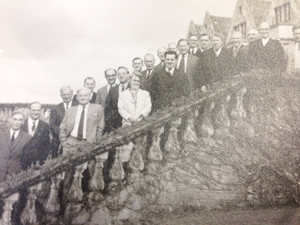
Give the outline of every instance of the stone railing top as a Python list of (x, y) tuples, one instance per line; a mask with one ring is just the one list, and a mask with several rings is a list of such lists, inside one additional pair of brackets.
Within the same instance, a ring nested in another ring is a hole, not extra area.
[(104, 135), (100, 140), (98, 144), (88, 146), (79, 153), (75, 153), (67, 155), (54, 159), (48, 159), (44, 165), (32, 165), (27, 171), (23, 171), (19, 174), (8, 177), (6, 181), (0, 184), (0, 194), (2, 198), (4, 198), (16, 192), (21, 188), (29, 187), (50, 178), (67, 170), (73, 167), (81, 164), (89, 160), (98, 155), (108, 151), (112, 148), (123, 145), (140, 136), (145, 134), (146, 132), (160, 127), (165, 123), (173, 120), (185, 114), (187, 114), (199, 108), (203, 101), (210, 99), (214, 100), (214, 99), (231, 93), (245, 86), (248, 82), (249, 75), (234, 76), (222, 83), (216, 83), (210, 87), (210, 89), (205, 93), (197, 91), (191, 94), (191, 97), (178, 99), (169, 107), (156, 112), (150, 117), (146, 118), (146, 120), (139, 122), (130, 127), (122, 127), (108, 135)]

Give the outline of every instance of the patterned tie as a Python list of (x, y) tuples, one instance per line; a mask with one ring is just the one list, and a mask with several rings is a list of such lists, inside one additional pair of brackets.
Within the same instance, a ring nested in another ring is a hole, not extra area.
[(182, 58), (179, 65), (178, 69), (181, 73), (185, 73), (185, 60), (184, 59), (185, 55), (182, 55)]
[(32, 132), (34, 132), (36, 128), (36, 125), (34, 121), (31, 129), (32, 129)]
[(81, 115), (79, 124), (78, 129), (77, 139), (79, 140), (83, 140), (83, 132), (84, 122), (85, 106), (83, 106), (83, 109)]
[(14, 142), (15, 138), (15, 133), (14, 131), (11, 139), (11, 142)]

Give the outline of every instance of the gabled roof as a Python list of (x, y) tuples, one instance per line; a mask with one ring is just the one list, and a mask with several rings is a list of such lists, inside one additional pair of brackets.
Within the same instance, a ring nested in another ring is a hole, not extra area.
[(256, 26), (258, 27), (260, 23), (266, 21), (271, 5), (271, 0), (245, 0), (247, 3), (250, 11), (252, 15)]
[(195, 28), (198, 35), (202, 35), (201, 34), (206, 32), (205, 29), (206, 28), (202, 25), (199, 25), (195, 24)]
[(226, 17), (220, 17), (214, 16), (210, 16), (212, 21), (212, 26), (213, 24), (214, 30), (215, 32), (220, 33), (227, 36), (229, 29), (231, 24), (232, 18)]

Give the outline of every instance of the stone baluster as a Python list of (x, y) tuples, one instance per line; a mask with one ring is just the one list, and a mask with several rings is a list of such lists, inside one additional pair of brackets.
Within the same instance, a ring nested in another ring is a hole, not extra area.
[(89, 188), (91, 192), (90, 191), (89, 197), (90, 205), (93, 205), (103, 199), (103, 197), (100, 191), (104, 190), (105, 184), (103, 176), (103, 171), (104, 163), (106, 159), (104, 158), (100, 155), (99, 155), (95, 157), (95, 167), (94, 165), (95, 170), (89, 182)]
[(83, 175), (82, 174), (87, 167), (87, 162), (83, 164), (75, 167), (75, 172), (74, 177), (70, 190), (69, 189), (67, 200), (68, 198), (68, 202), (74, 203), (78, 203), (82, 201), (83, 197), (82, 184), (81, 185)]
[(123, 146), (121, 146), (116, 148), (116, 153), (114, 158), (114, 162), (112, 166), (112, 168), (110, 172), (109, 176), (111, 180), (119, 182), (125, 178), (125, 174), (122, 163), (121, 154), (122, 149), (123, 151)]
[(162, 152), (160, 148), (160, 143), (161, 137), (160, 137), (164, 130), (164, 126), (158, 128), (153, 131), (153, 139), (151, 147), (149, 148), (148, 155), (147, 159), (148, 157), (149, 162), (147, 166), (147, 172), (150, 174), (156, 174), (160, 167), (160, 164), (157, 162), (160, 162), (163, 158)]
[(215, 124), (218, 129), (217, 128), (216, 132), (221, 135), (224, 133), (228, 133), (228, 129), (227, 129), (230, 125), (230, 121), (228, 117), (227, 108), (228, 103), (230, 99), (230, 95), (228, 95), (228, 96), (224, 98), (224, 97), (220, 99), (220, 103), (219, 103), (217, 112), (215, 118)]
[(170, 123), (170, 127), (169, 134), (165, 147), (166, 151), (169, 152), (169, 158), (177, 159), (180, 153), (180, 147), (179, 142), (177, 137), (178, 131), (178, 127), (180, 126), (181, 122), (181, 118), (179, 118), (171, 122)]
[(19, 193), (14, 193), (5, 199), (4, 202), (5, 203), (3, 208), (3, 212), (0, 223), (2, 225), (11, 225), (11, 213), (13, 209), (13, 205), (17, 200), (18, 202), (19, 197)]
[(202, 115), (200, 116), (203, 118), (199, 118), (203, 121), (202, 122), (199, 129), (199, 133), (201, 137), (205, 137), (206, 138), (212, 136), (214, 133), (214, 129), (212, 120), (212, 116), (213, 110), (215, 106), (215, 103), (212, 101), (208, 101), (204, 103), (204, 111)]
[(235, 125), (237, 125), (241, 123), (246, 116), (246, 112), (243, 105), (243, 99), (245, 94), (247, 90), (245, 86), (244, 88), (243, 88), (237, 92), (236, 99), (236, 103), (234, 107), (231, 112), (231, 117), (235, 119)]
[(131, 170), (130, 178), (128, 178), (128, 183), (130, 183), (141, 175), (141, 172), (144, 168), (144, 162), (142, 154), (145, 152), (146, 141), (146, 137), (144, 136), (142, 136), (137, 138), (133, 141), (135, 141), (134, 146), (132, 150), (131, 157), (128, 165)]
[(27, 198), (27, 202), (26, 206), (21, 215), (21, 220), (22, 224), (35, 224), (37, 221), (37, 217), (36, 213), (35, 204), (37, 197), (36, 195), (39, 190), (41, 189), (42, 185), (42, 183), (40, 183), (36, 185), (29, 188), (29, 193)]
[(52, 183), (51, 186), (50, 194), (47, 201), (45, 205), (45, 211), (46, 211), (48, 215), (47, 214), (48, 219), (50, 216), (51, 220), (56, 219), (60, 210), (59, 191), (60, 186), (61, 182), (64, 178), (63, 174), (59, 174), (57, 175), (52, 177), (51, 180)]
[(185, 144), (190, 143), (197, 143), (197, 137), (194, 124), (195, 124), (195, 118), (197, 117), (198, 113), (198, 111), (194, 111), (196, 112), (190, 113), (190, 114), (187, 118), (187, 127), (183, 135), (183, 140)]

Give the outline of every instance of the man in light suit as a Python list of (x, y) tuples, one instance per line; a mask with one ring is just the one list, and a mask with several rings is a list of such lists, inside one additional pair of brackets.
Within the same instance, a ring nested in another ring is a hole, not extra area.
[(103, 107), (101, 108), (105, 108), (106, 100), (107, 96), (109, 92), (110, 88), (116, 85), (116, 78), (117, 78), (115, 70), (111, 68), (105, 70), (104, 75), (105, 73), (105, 77), (108, 83), (108, 84), (99, 89), (98, 88), (96, 100), (95, 103), (98, 104), (99, 104)]
[[(96, 87), (96, 82), (94, 78), (90, 77), (87, 77), (84, 81), (84, 87), (88, 88), (89, 90), (90, 88), (91, 93), (92, 93), (90, 101), (90, 103), (95, 103), (97, 95), (94, 91), (95, 85)], [(72, 101), (72, 106), (75, 106), (79, 104), (79, 102), (78, 102), (76, 94), (75, 94)]]
[[(7, 176), (11, 176), (13, 174), (18, 174), (22, 169), (22, 160), (24, 152), (31, 138), (31, 136), (24, 131), (20, 130), (21, 126), (24, 122), (24, 117), (23, 113), (17, 111), (12, 114), (12, 118), (10, 120), (10, 129), (6, 131), (0, 133), (0, 183), (6, 180)], [(13, 210), (11, 216), (13, 224), (20, 224), (20, 216), (22, 211), (25, 206), (26, 202), (26, 195), (22, 189), (20, 192), (20, 200), (16, 202), (13, 206)], [(0, 218), (2, 214), (4, 202), (0, 199)]]
[(284, 50), (280, 42), (276, 40), (270, 39), (270, 26), (267, 22), (262, 22), (259, 27), (259, 31), (262, 38), (255, 41), (250, 44), (249, 49), (249, 55), (250, 67), (253, 69), (263, 69), (272, 71), (280, 74), (282, 72), (286, 70), (286, 64), (284, 58)]
[[(78, 152), (81, 146), (83, 149), (88, 143), (92, 144), (97, 142), (101, 137), (104, 127), (104, 114), (102, 106), (95, 104), (90, 103), (90, 97), (91, 93), (89, 89), (85, 88), (77, 90), (77, 94), (79, 105), (75, 107), (72, 107), (65, 112), (64, 118), (60, 126), (60, 132), (59, 136), (63, 151), (63, 155), (69, 153), (67, 152), (74, 153)], [(65, 204), (67, 200), (66, 198), (68, 191), (71, 186), (73, 179), (74, 171), (72, 168), (70, 171), (66, 171), (65, 174), (63, 196), (63, 201)], [(93, 174), (92, 168), (93, 164), (91, 162), (89, 165), (85, 164), (82, 166), (86, 169), (84, 172), (84, 176), (82, 182), (83, 191), (87, 191), (88, 185), (89, 175)], [(107, 153), (103, 153), (100, 158), (107, 159)], [(89, 170), (87, 169), (89, 166)]]
[(160, 47), (157, 51), (157, 55), (161, 61), (161, 62), (154, 67), (154, 71), (158, 71), (164, 68), (164, 63), (165, 57), (164, 55), (167, 50), (165, 47)]
[(288, 45), (285, 50), (286, 51), (287, 69), (287, 73), (290, 74), (295, 74), (298, 76), (300, 76), (300, 24), (293, 26), (293, 28), (294, 42)]
[(183, 76), (187, 76), (190, 88), (190, 92), (193, 92), (197, 88), (195, 84), (196, 80), (198, 79), (200, 62), (199, 58), (188, 53), (189, 51), (189, 42), (185, 39), (180, 39), (178, 42), (178, 48), (179, 52), (177, 65), (176, 67), (180, 72)]
[(49, 120), (50, 128), (53, 137), (52, 140), (52, 157), (57, 157), (60, 143), (59, 139), (59, 135), (60, 125), (64, 117), (65, 113), (66, 110), (71, 107), (71, 102), (73, 94), (73, 93), (72, 89), (68, 86), (62, 86), (60, 90), (60, 95), (63, 101), (59, 104), (52, 107)]
[(150, 87), (150, 85), (149, 85), (153, 74), (155, 73), (154, 67), (155, 63), (155, 58), (153, 54), (152, 54), (149, 53), (144, 56), (144, 61), (146, 68), (146, 70), (142, 71), (141, 74), (141, 84), (140, 88), (148, 91)]
[(24, 167), (27, 168), (33, 163), (40, 162), (38, 163), (43, 164), (52, 149), (50, 141), (50, 129), (48, 124), (40, 119), (41, 113), (41, 104), (38, 102), (34, 102), (29, 105), (30, 113), (29, 118), (25, 120), (24, 124), (21, 126), (21, 130), (31, 135), (32, 137), (24, 153)]

